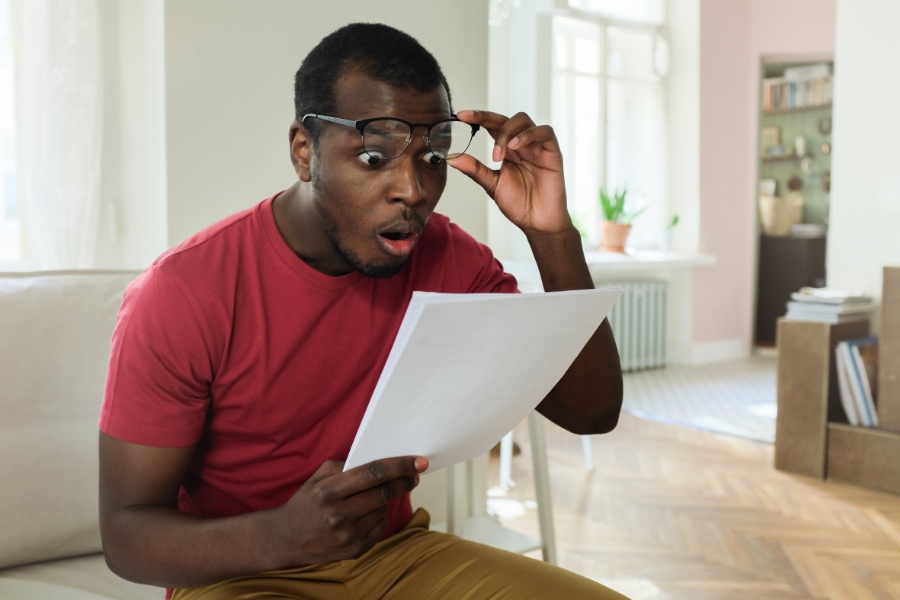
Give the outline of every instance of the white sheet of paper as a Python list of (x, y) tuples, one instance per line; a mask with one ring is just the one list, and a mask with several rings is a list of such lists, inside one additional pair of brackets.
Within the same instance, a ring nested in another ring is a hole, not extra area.
[(346, 470), (383, 458), (414, 455), (429, 458), (429, 472), (484, 454), (529, 414), (560, 379), (622, 293), (620, 286), (601, 289), (531, 294), (447, 294), (414, 292), (393, 346), (344, 465)]

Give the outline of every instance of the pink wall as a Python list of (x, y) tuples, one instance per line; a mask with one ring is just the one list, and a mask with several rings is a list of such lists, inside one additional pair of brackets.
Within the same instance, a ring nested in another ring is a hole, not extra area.
[(693, 270), (692, 340), (694, 344), (740, 340), (748, 351), (751, 344), (755, 289), (757, 238), (756, 195), (756, 133), (758, 126), (757, 102), (760, 58), (764, 56), (820, 57), (834, 54), (836, 0), (700, 0), (700, 249), (718, 257), (715, 267)]

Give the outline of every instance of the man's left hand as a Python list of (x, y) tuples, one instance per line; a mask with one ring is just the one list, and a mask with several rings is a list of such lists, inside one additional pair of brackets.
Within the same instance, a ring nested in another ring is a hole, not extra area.
[(464, 122), (481, 125), (495, 141), (492, 159), (501, 163), (498, 170), (491, 169), (470, 155), (465, 154), (448, 161), (450, 165), (462, 172), (484, 188), (497, 205), (504, 216), (526, 233), (560, 233), (573, 226), (567, 209), (561, 150), (553, 129), (548, 125), (538, 125), (524, 112), (510, 117), (487, 111), (462, 110), (456, 115)]

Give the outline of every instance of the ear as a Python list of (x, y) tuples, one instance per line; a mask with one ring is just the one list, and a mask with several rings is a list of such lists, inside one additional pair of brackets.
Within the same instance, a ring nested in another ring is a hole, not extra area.
[(291, 159), (293, 165), (296, 173), (301, 181), (307, 182), (311, 181), (311, 162), (313, 158), (313, 140), (311, 135), (304, 125), (295, 120), (290, 127), (289, 136)]

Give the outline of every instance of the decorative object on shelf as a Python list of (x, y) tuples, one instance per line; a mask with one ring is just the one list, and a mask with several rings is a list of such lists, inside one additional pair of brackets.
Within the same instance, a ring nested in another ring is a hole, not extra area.
[(804, 157), (806, 154), (806, 138), (802, 135), (797, 135), (795, 138), (794, 145), (795, 155), (798, 157)]
[(829, 115), (820, 118), (817, 123), (817, 128), (820, 134), (825, 135), (829, 135), (832, 130), (832, 117)]
[(762, 196), (774, 196), (776, 193), (777, 183), (774, 178), (765, 178), (759, 180), (759, 194)]
[(632, 226), (629, 224), (623, 224), (612, 221), (605, 220), (601, 222), (601, 248), (607, 252), (625, 253), (625, 246)]
[(800, 167), (801, 171), (805, 174), (810, 174), (812, 168), (812, 164), (811, 160), (809, 156), (804, 156), (800, 163)]
[(765, 126), (760, 129), (760, 146), (765, 154), (769, 148), (778, 146), (780, 143), (780, 128), (777, 126)]
[(798, 175), (794, 175), (789, 178), (787, 182), (787, 186), (788, 190), (793, 191), (800, 191), (803, 187), (803, 181)]
[(799, 223), (792, 226), (790, 233), (791, 237), (802, 238), (814, 238), (825, 237), (827, 233), (827, 225), (823, 223)]
[(790, 236), (792, 226), (802, 222), (804, 201), (802, 194), (792, 193), (783, 197), (769, 196), (764, 195), (759, 197), (760, 220), (763, 231), (767, 236)]
[(627, 187), (620, 191), (616, 191), (611, 194), (605, 189), (600, 189), (599, 196), (602, 217), (601, 226), (601, 248), (607, 251), (625, 253), (625, 244), (631, 229), (632, 220), (645, 210), (645, 206), (634, 208), (626, 203)]
[(790, 148), (783, 145), (767, 146), (763, 151), (763, 160), (780, 158), (793, 158), (793, 154)]
[(828, 155), (831, 153), (831, 144), (828, 142), (823, 142), (821, 145), (821, 150), (823, 154)]

